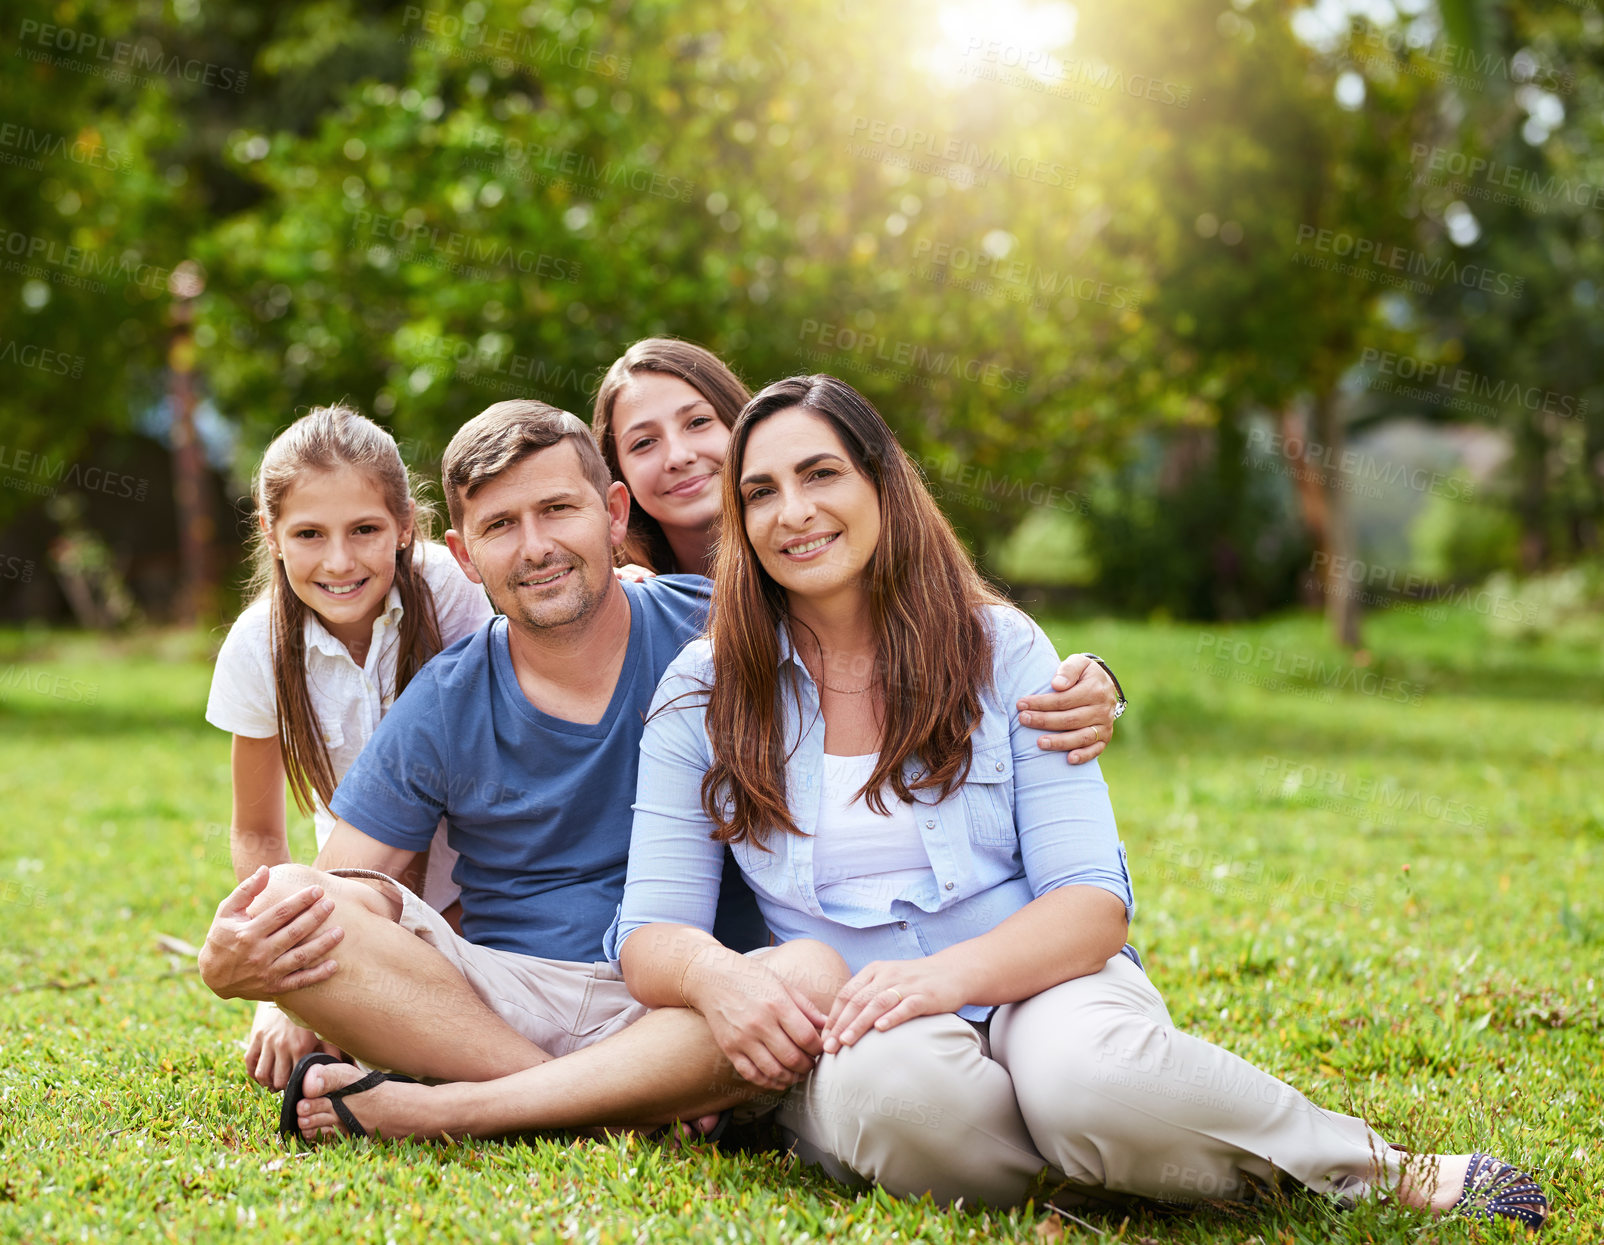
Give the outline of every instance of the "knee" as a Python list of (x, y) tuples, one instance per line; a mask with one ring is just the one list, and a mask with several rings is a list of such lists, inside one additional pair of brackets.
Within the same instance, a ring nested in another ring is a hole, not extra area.
[(1167, 1029), (1142, 1015), (1105, 1013), (1074, 1026), (1056, 1025), (1033, 1035), (1024, 1042), (1012, 1038), (1007, 1066), (1019, 1091), (1020, 1108), (1033, 1134), (1120, 1133), (1138, 1124), (1141, 1114), (1130, 1109), (1132, 1101), (1144, 1097), (1147, 1088), (1172, 1074), (1173, 1064)]
[(807, 993), (816, 1006), (827, 1012), (840, 989), (851, 977), (851, 970), (838, 952), (823, 942), (810, 939), (801, 939), (782, 944), (765, 958), (765, 962), (778, 976)]
[(310, 885), (326, 886), (328, 876), (309, 866), (295, 863), (284, 863), (270, 867), (268, 883), (261, 893), (251, 902), (248, 912), (251, 917), (259, 915), (274, 905), (288, 899)]
[(826, 1058), (835, 1064), (828, 1078), (831, 1104), (843, 1117), (852, 1119), (863, 1144), (879, 1149), (891, 1144), (923, 1150), (935, 1139), (931, 1131), (958, 1124), (968, 1102), (965, 1095), (952, 1093), (954, 1086), (962, 1081), (963, 1052), (936, 1025), (921, 1025), (916, 1020), (883, 1032), (871, 1031), (852, 1046)]
[(267, 888), (251, 903), (248, 913), (253, 917), (313, 886), (320, 887), (334, 906), (333, 918), (343, 921), (370, 913), (394, 919), (398, 909), (383, 892), (363, 878), (346, 878), (324, 872), (310, 866), (292, 862), (271, 866)]

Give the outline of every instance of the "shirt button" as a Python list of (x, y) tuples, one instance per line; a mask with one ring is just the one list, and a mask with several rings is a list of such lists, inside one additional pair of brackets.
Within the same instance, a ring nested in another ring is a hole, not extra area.
[(927, 819), (925, 822), (925, 828), (934, 828), (936, 823), (933, 819)]
[(1004, 763), (1000, 762), (997, 762), (995, 767), (997, 772), (1002, 772), (1006, 769)]
[(955, 884), (950, 881), (944, 884), (947, 891), (952, 891)]
[(904, 930), (908, 928), (908, 923), (905, 921), (900, 921), (898, 924), (899, 928)]

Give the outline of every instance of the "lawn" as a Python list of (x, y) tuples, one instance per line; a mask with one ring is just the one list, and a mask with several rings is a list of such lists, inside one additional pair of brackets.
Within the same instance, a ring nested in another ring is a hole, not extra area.
[[(1119, 671), (1134, 705), (1104, 760), (1139, 899), (1132, 935), (1179, 1025), (1235, 1050), (1330, 1106), (1367, 1116), (1385, 1136), (1425, 1150), (1487, 1149), (1540, 1172), (1556, 1204), (1551, 1239), (1604, 1241), (1604, 1052), (1599, 1044), (1604, 912), (1597, 872), (1604, 844), (1604, 669), (1597, 651), (1518, 647), (1489, 638), (1474, 613), (1439, 621), (1389, 614), (1369, 620), (1370, 664), (1355, 667), (1329, 647), (1316, 620), (1299, 617), (1228, 629), (1105, 621), (1048, 621), (1060, 648), (1100, 651)], [(108, 643), (15, 631), (0, 637), (0, 803), (8, 818), (0, 859), (0, 1238), (25, 1241), (154, 1239), (580, 1241), (930, 1241), (1096, 1239), (1183, 1241), (1470, 1240), (1476, 1231), (1371, 1205), (1343, 1215), (1310, 1195), (1256, 1207), (1063, 1219), (1037, 1206), (1003, 1216), (851, 1194), (775, 1155), (676, 1150), (631, 1139), (335, 1146), (289, 1151), (276, 1138), (277, 1098), (247, 1081), (238, 1052), (249, 1008), (215, 999), (159, 935), (198, 943), (229, 880), (227, 738), (203, 722), (211, 641), (167, 634)], [(309, 859), (311, 827), (302, 825), (293, 846)]]

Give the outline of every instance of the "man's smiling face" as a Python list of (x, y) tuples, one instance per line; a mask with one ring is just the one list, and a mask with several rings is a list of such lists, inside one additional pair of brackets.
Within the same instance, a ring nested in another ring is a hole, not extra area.
[(593, 614), (613, 586), (612, 551), (624, 536), (629, 506), (627, 490), (615, 482), (605, 500), (587, 478), (576, 450), (567, 440), (529, 455), (463, 499), (461, 529), (454, 533), (473, 570), (472, 578), (484, 585), (495, 608), (526, 629), (547, 630), (580, 622)]

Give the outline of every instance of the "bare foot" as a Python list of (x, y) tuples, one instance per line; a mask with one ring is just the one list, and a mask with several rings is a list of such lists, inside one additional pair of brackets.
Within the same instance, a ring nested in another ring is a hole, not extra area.
[(1401, 1203), (1416, 1209), (1441, 1212), (1452, 1208), (1463, 1194), (1471, 1155), (1428, 1155), (1407, 1153), (1402, 1156), (1404, 1171), (1397, 1197)]
[[(427, 1107), (431, 1100), (429, 1087), (391, 1080), (343, 1100), (343, 1104), (371, 1136), (391, 1139), (409, 1136), (439, 1136), (443, 1130), (433, 1121)], [(368, 1074), (363, 1069), (347, 1064), (322, 1064), (308, 1070), (303, 1081), (303, 1098), (297, 1105), (297, 1119), (302, 1136), (308, 1140), (346, 1136), (347, 1130), (337, 1114), (332, 1099), (321, 1096), (355, 1082)]]

